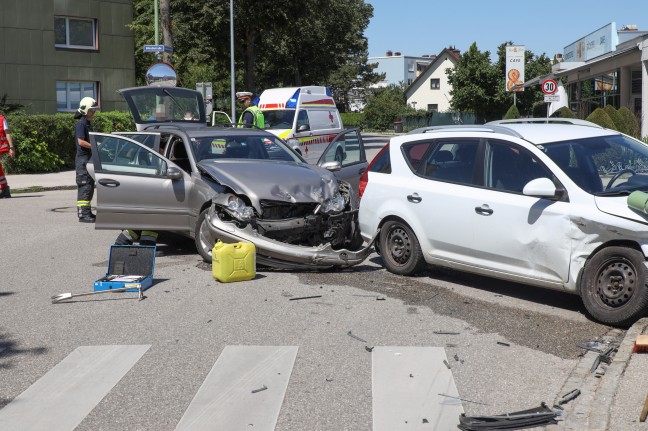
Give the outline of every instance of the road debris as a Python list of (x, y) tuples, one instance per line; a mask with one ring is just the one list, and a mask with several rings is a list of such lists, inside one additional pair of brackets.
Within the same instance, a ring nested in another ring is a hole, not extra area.
[(347, 335), (361, 342), (366, 343), (367, 343), (367, 341), (355, 335), (350, 331), (348, 331)]
[(509, 343), (498, 341), (497, 344), (504, 346), (505, 346), (509, 347), (510, 345)]
[(313, 296), (298, 297), (290, 298), (289, 301), (290, 301), (306, 299), (320, 298), (323, 296), (321, 295), (315, 295)]
[(461, 401), (475, 404), (485, 405), (490, 406), (491, 404), (464, 399), (459, 397), (449, 395), (440, 393), (437, 395), (445, 397), (456, 399)]
[(595, 359), (590, 370), (593, 374), (598, 369), (600, 364), (604, 363), (609, 365), (612, 361), (612, 356), (616, 351), (617, 349), (614, 345), (598, 355)]
[(365, 346), (365, 350), (369, 351), (367, 352), (372, 352), (374, 348), (374, 346)]
[(460, 332), (442, 331), (433, 331), (434, 334), (443, 335), (460, 335)]
[(449, 370), (450, 368), (451, 370), (451, 367), (449, 363), (448, 364), (447, 360), (444, 359), (443, 362)]
[(251, 393), (257, 393), (268, 389), (266, 385), (263, 385), (263, 387), (256, 389), (252, 390)]
[(558, 423), (556, 419), (559, 413), (551, 409), (543, 402), (540, 406), (532, 409), (499, 415), (487, 416), (468, 416), (461, 414), (459, 418), (460, 423), (457, 427), (464, 431), (497, 430), (506, 430), (528, 428), (554, 424)]
[(571, 391), (562, 396), (558, 403), (561, 406), (573, 400), (578, 397), (581, 393), (580, 389), (575, 389)]

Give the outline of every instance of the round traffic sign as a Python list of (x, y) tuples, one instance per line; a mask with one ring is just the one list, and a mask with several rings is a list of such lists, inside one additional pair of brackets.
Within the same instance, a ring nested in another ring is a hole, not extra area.
[(558, 85), (556, 81), (552, 79), (548, 79), (542, 82), (542, 93), (550, 95), (556, 93), (558, 89)]

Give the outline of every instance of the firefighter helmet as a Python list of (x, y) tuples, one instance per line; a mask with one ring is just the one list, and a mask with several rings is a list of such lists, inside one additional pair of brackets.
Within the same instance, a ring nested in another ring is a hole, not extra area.
[(82, 98), (79, 105), (78, 112), (86, 116), (90, 109), (97, 109), (97, 104), (96, 100), (91, 97), (85, 97), (83, 98)]

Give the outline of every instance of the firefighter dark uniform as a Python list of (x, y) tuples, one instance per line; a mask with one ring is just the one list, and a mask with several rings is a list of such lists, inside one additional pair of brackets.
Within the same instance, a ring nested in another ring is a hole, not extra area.
[(94, 181), (87, 170), (86, 166), (91, 157), (91, 149), (87, 147), (90, 141), (90, 132), (92, 131), (91, 122), (96, 106), (96, 101), (89, 97), (85, 97), (80, 101), (80, 105), (74, 118), (79, 120), (76, 125), (75, 132), (76, 158), (75, 157), (76, 183), (78, 187), (77, 198), (77, 213), (79, 222), (90, 223), (94, 223), (96, 217), (91, 211), (91, 203), (94, 193)]
[(155, 246), (157, 243), (158, 233), (153, 231), (143, 230), (138, 230), (124, 229), (120, 234), (116, 240), (114, 244), (123, 245), (131, 245), (135, 242), (139, 242), (140, 245)]
[(252, 104), (252, 92), (238, 92), (236, 95), (238, 100), (246, 109), (241, 115), (238, 122), (238, 127), (250, 128), (255, 126), (259, 128), (264, 128), (264, 115), (260, 108)]

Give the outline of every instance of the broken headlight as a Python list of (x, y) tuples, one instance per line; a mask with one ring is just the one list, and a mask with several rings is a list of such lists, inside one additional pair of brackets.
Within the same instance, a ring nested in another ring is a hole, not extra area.
[(341, 194), (337, 194), (331, 198), (324, 200), (321, 205), (320, 209), (323, 213), (328, 214), (338, 213), (343, 211), (345, 207), (346, 203), (344, 198)]
[(236, 196), (233, 195), (228, 198), (227, 205), (228, 212), (235, 218), (241, 221), (247, 222), (251, 220), (254, 215), (253, 208), (246, 206), (244, 201)]

